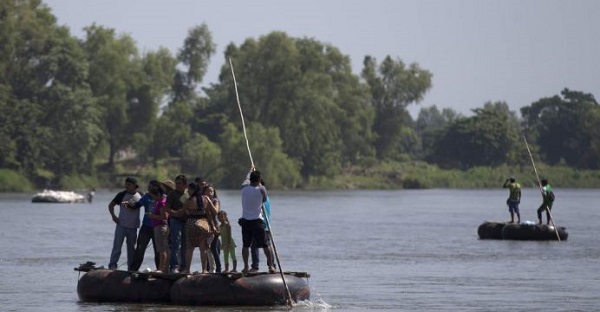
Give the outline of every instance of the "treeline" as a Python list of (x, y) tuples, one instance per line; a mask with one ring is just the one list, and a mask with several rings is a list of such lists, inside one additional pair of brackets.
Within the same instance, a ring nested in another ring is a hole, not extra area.
[(543, 98), (521, 109), (521, 119), (503, 102), (490, 102), (474, 110), (472, 116), (463, 116), (451, 109), (440, 110), (435, 106), (423, 108), (414, 120), (406, 107), (419, 103), (432, 87), (432, 73), (416, 64), (405, 64), (402, 60), (388, 56), (380, 62), (366, 55), (360, 75), (353, 74), (349, 57), (333, 46), (310, 38), (293, 38), (282, 32), (273, 32), (256, 39), (250, 37), (239, 46), (230, 43), (223, 56), (219, 81), (207, 87), (200, 87), (208, 65), (216, 50), (209, 28), (204, 24), (191, 28), (175, 56), (166, 48), (141, 53), (130, 36), (99, 25), (87, 26), (82, 40), (72, 36), (68, 28), (59, 25), (48, 7), (38, 0), (7, 0), (0, 3), (0, 168), (23, 176), (40, 186), (49, 184), (63, 186), (74, 179), (88, 180), (124, 171), (120, 159), (131, 159), (125, 168), (145, 177), (171, 177), (180, 172), (203, 176), (221, 187), (237, 187), (250, 164), (243, 134), (229, 62), (233, 61), (252, 154), (257, 167), (265, 172), (271, 188), (295, 188), (319, 179), (330, 179), (354, 168), (366, 168), (389, 162), (423, 161), (447, 169), (465, 170), (480, 166), (519, 166), (530, 162), (521, 136), (527, 137), (537, 161), (581, 169), (598, 169), (600, 153), (600, 109), (592, 94), (565, 89), (558, 95)]

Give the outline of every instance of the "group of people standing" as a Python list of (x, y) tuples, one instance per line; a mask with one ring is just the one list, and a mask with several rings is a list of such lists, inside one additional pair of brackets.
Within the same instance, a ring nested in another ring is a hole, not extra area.
[[(521, 187), (514, 177), (510, 177), (503, 185), (503, 188), (509, 188), (509, 195), (507, 202), (511, 219), (510, 223), (514, 223), (516, 214), (517, 218), (517, 223), (520, 223), (520, 215), (519, 206), (521, 198)], [(537, 210), (538, 224), (542, 225), (542, 214), (545, 210), (547, 219), (547, 224), (550, 224), (552, 219), (551, 212), (555, 197), (552, 188), (546, 179), (541, 179), (541, 184), (542, 202)]]
[[(127, 251), (127, 271), (138, 271), (142, 264), (147, 247), (152, 242), (157, 272), (190, 273), (194, 249), (200, 249), (201, 273), (222, 272), (219, 250), (223, 250), (224, 272), (229, 272), (230, 258), (232, 262), (231, 272), (237, 272), (236, 244), (233, 238), (227, 212), (223, 210), (215, 188), (199, 176), (189, 184), (186, 175), (178, 175), (175, 179), (162, 182), (155, 180), (149, 181), (145, 195), (141, 193), (136, 179), (132, 177), (125, 178), (125, 189), (117, 194), (108, 205), (108, 209), (116, 225), (112, 250), (109, 263), (109, 269), (117, 269), (123, 243), (126, 241)], [(263, 206), (269, 203), (267, 192), (259, 172), (252, 168), (242, 186), (242, 216), (238, 223), (242, 226), (244, 272), (258, 271), (258, 248), (264, 249), (269, 271), (274, 273), (273, 259), (268, 238), (267, 225), (269, 215), (263, 216)], [(249, 248), (252, 248), (252, 270), (248, 264)], [(143, 206), (144, 215), (140, 223), (140, 210)], [(118, 217), (115, 213), (115, 207), (119, 207)]]

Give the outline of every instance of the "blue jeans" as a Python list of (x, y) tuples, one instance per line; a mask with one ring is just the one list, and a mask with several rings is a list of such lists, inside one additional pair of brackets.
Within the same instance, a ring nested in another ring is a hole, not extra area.
[(125, 239), (126, 239), (127, 251), (127, 257), (128, 271), (132, 271), (134, 263), (135, 246), (137, 235), (137, 228), (126, 228), (120, 225), (116, 225), (113, 244), (113, 248), (111, 254), (109, 264), (109, 269), (116, 269), (121, 253), (122, 246)]
[(218, 236), (216, 236), (211, 243), (210, 248), (210, 250), (212, 254), (215, 261), (215, 271), (216, 273), (220, 273), (222, 268), (221, 265), (220, 256), (221, 244), (220, 240)]
[(170, 269), (178, 268), (182, 270), (186, 267), (185, 259), (185, 251), (186, 247), (185, 240), (185, 223), (187, 222), (173, 218), (169, 219), (170, 233)]

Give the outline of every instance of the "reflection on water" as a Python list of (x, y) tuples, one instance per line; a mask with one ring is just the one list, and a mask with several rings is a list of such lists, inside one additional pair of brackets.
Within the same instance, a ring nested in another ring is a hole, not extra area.
[[(600, 304), (600, 279), (592, 269), (598, 266), (600, 251), (597, 247), (600, 231), (597, 222), (600, 212), (596, 207), (597, 192), (593, 190), (558, 190), (553, 214), (557, 225), (566, 227), (570, 238), (563, 242), (490, 241), (477, 239), (477, 227), (485, 220), (507, 221), (510, 217), (505, 202), (507, 191), (501, 190), (341, 191), (329, 192), (272, 192), (273, 228), (277, 250), (284, 270), (308, 271), (311, 275), (312, 300), (295, 306), (294, 310), (318, 310), (353, 311), (370, 309), (388, 311), (468, 310), (479, 311), (540, 310), (550, 308), (554, 311), (595, 310)], [(78, 273), (72, 269), (87, 260), (106, 267), (111, 249), (114, 227), (106, 207), (116, 192), (99, 190), (93, 204), (31, 204), (29, 194), (0, 194), (0, 209), (3, 216), (0, 226), (1, 253), (0, 258), (0, 305), (3, 311), (46, 311), (50, 307), (59, 311), (237, 311), (246, 310), (263, 311), (266, 307), (176, 307), (164, 305), (78, 303), (76, 288)], [(521, 205), (522, 220), (536, 220), (535, 210), (540, 201), (537, 189), (525, 189)], [(221, 191), (222, 204), (234, 221), (241, 213), (238, 191)], [(233, 226), (234, 237), (241, 246), (240, 228)], [(142, 268), (153, 266), (149, 250)], [(194, 262), (192, 270), (199, 270), (199, 262)], [(120, 263), (126, 260), (124, 251)], [(282, 307), (268, 310), (288, 310)]]

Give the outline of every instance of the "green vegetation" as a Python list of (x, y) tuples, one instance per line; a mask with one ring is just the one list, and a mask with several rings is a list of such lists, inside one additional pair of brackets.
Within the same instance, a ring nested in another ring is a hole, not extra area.
[(0, 192), (20, 192), (29, 191), (33, 189), (32, 185), (27, 178), (16, 172), (12, 170), (0, 169)]
[[(312, 179), (305, 187), (309, 189), (410, 189), (433, 188), (500, 188), (506, 179), (510, 176), (515, 176), (524, 187), (537, 187), (537, 181), (532, 167), (507, 166), (491, 167), (474, 167), (467, 170), (452, 169), (444, 170), (435, 165), (417, 161), (401, 163), (395, 162), (382, 163), (367, 169), (357, 167), (346, 170), (344, 174), (332, 179)], [(554, 187), (573, 188), (600, 188), (600, 170), (576, 170), (563, 166), (557, 166), (553, 167), (541, 164), (535, 164), (540, 174), (540, 178), (548, 178)]]
[(422, 108), (416, 120), (408, 113), (407, 106), (418, 104), (432, 87), (432, 73), (416, 64), (405, 64), (401, 59), (387, 56), (380, 62), (366, 54), (359, 75), (354, 74), (349, 57), (337, 48), (312, 38), (294, 38), (277, 31), (226, 48), (218, 82), (202, 88), (201, 83), (215, 50), (211, 32), (206, 24), (191, 27), (176, 56), (166, 48), (140, 53), (133, 37), (96, 24), (84, 28), (85, 38), (74, 38), (66, 27), (58, 25), (51, 11), (39, 0), (8, 0), (0, 2), (0, 166), (0, 177), (7, 183), (0, 190), (24, 190), (34, 187), (77, 188), (121, 185), (123, 176), (133, 174), (143, 180), (172, 178), (179, 173), (195, 176), (201, 175), (221, 188), (236, 188), (250, 166), (229, 60), (233, 60), (248, 137), (256, 167), (264, 172), (270, 188), (375, 188), (498, 187), (508, 175), (518, 175), (533, 182), (531, 165), (521, 137), (525, 134), (542, 173), (547, 173), (556, 186), (597, 187), (600, 183), (600, 107), (591, 94), (565, 89), (560, 94), (542, 98), (521, 109), (521, 119), (503, 102), (489, 102), (472, 111), (472, 116), (463, 116), (450, 109), (438, 110), (436, 106)]

